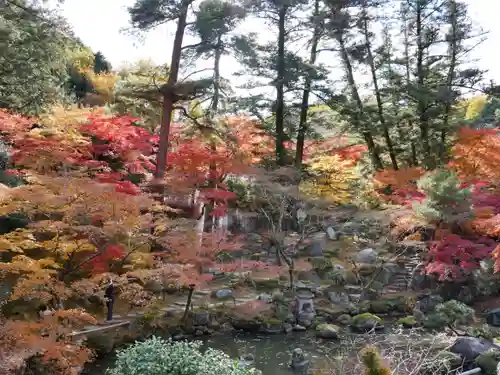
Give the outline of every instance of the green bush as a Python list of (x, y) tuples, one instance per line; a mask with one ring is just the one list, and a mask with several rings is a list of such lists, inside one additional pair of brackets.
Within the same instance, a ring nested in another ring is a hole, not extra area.
[(467, 188), (461, 188), (461, 184), (455, 172), (448, 169), (441, 169), (425, 175), (417, 183), (419, 189), (426, 194), (426, 198), (420, 203), (415, 203), (413, 209), (418, 215), (423, 217), (428, 220), (436, 222), (443, 221), (447, 223), (453, 222), (471, 213), (471, 189)]
[(249, 375), (253, 373), (253, 370), (241, 367), (238, 362), (233, 360), (222, 351), (210, 348), (204, 352), (199, 351), (202, 343), (198, 341), (192, 342), (183, 342), (185, 341), (174, 342), (155, 337), (153, 337), (143, 342), (137, 342), (125, 349), (117, 351), (117, 360), (115, 366), (107, 371), (106, 375), (146, 375), (150, 374), (161, 375)]

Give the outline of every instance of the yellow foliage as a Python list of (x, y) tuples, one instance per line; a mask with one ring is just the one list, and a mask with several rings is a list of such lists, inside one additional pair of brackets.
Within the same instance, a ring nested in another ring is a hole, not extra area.
[(91, 82), (94, 89), (96, 93), (100, 95), (103, 100), (107, 103), (112, 103), (114, 96), (115, 86), (118, 80), (118, 76), (113, 73), (99, 73), (97, 74), (90, 70), (85, 73)]
[(353, 183), (357, 181), (360, 177), (355, 168), (355, 164), (351, 161), (342, 160), (338, 155), (333, 156), (321, 156), (314, 159), (309, 162), (309, 170), (315, 176), (311, 179), (305, 180), (300, 186), (301, 193), (312, 198), (317, 198), (324, 199), (330, 203), (343, 204), (350, 202), (353, 198), (352, 189)]
[(95, 57), (92, 51), (88, 48), (84, 47), (80, 47), (70, 52), (70, 56), (69, 57), (72, 65), (77, 71), (81, 73), (90, 70), (88, 69), (93, 69), (95, 62)]
[(467, 101), (465, 116), (466, 121), (467, 120), (473, 120), (477, 118), (482, 112), (488, 100), (488, 99), (486, 95), (479, 95), (474, 97)]

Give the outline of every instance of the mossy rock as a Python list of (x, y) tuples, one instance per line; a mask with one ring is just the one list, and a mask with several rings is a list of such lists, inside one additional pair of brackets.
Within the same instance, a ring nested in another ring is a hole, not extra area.
[(500, 350), (493, 348), (479, 355), (475, 360), (476, 365), (481, 368), (483, 374), (488, 375), (497, 375), (497, 366), (500, 361)]
[(340, 328), (337, 326), (332, 324), (322, 323), (317, 325), (315, 330), (317, 338), (318, 337), (328, 339), (338, 339), (339, 337)]
[(275, 317), (271, 317), (271, 318), (264, 319), (263, 322), (264, 324), (272, 326), (281, 325), (283, 323), (282, 320), (279, 319)]
[(369, 313), (363, 313), (357, 315), (353, 317), (351, 321), (350, 326), (354, 331), (359, 332), (367, 332), (373, 329), (379, 329), (383, 328), (383, 320), (376, 315)]
[(350, 315), (346, 314), (342, 314), (335, 320), (340, 324), (345, 325), (349, 325), (351, 323), (352, 319), (352, 317)]
[(394, 310), (394, 305), (392, 301), (386, 300), (380, 300), (378, 301), (373, 301), (370, 303), (369, 312), (376, 314), (385, 314), (389, 313)]
[(406, 328), (412, 328), (417, 326), (419, 324), (414, 316), (406, 316), (408, 317), (403, 317), (397, 320), (396, 323), (397, 324), (401, 325)]
[(252, 279), (254, 283), (257, 290), (266, 290), (266, 291), (278, 289), (280, 286), (280, 281), (279, 277), (274, 277), (276, 278), (254, 278)]
[(244, 331), (249, 332), (257, 332), (262, 329), (262, 328), (264, 324), (263, 320), (259, 317), (248, 318), (246, 317), (233, 317), (230, 321), (232, 325), (235, 329)]
[(356, 304), (356, 308), (357, 308), (359, 314), (367, 313), (370, 312), (372, 304), (371, 301), (365, 300), (363, 300)]

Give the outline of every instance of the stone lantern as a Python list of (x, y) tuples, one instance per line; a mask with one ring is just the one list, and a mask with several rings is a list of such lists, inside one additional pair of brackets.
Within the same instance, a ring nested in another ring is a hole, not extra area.
[(314, 295), (312, 291), (308, 288), (301, 288), (297, 289), (295, 297), (295, 309), (294, 314), (297, 320), (302, 321), (310, 321), (314, 319), (316, 315), (314, 307)]

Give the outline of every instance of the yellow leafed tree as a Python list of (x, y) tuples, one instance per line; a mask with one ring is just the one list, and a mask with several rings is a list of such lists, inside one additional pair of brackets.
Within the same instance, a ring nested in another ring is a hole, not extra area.
[(300, 187), (301, 193), (311, 198), (316, 198), (323, 199), (330, 203), (339, 204), (344, 204), (349, 202), (353, 199), (352, 186), (360, 177), (355, 168), (354, 162), (343, 160), (339, 155), (331, 156), (320, 156), (312, 160), (308, 163), (309, 169), (313, 177), (304, 181)]

